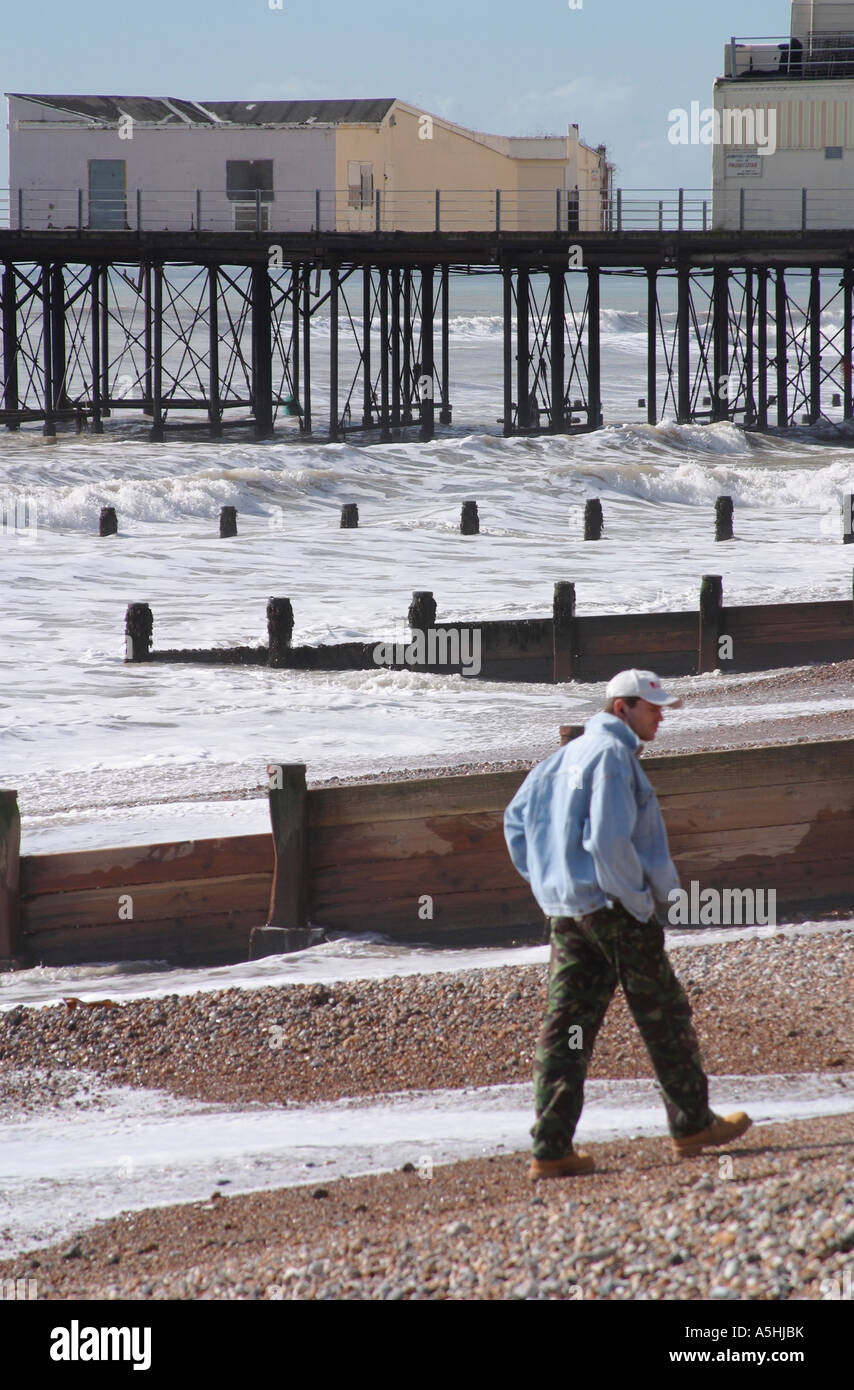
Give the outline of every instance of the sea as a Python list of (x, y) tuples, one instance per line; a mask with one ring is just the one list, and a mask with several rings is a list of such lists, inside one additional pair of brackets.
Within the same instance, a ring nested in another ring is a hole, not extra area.
[[(533, 686), (388, 670), (332, 673), (125, 663), (124, 614), (131, 601), (152, 604), (155, 647), (261, 644), (268, 596), (292, 599), (296, 642), (404, 640), (411, 592), (432, 590), (441, 620), (546, 616), (556, 580), (574, 580), (580, 614), (696, 608), (702, 575), (721, 574), (726, 602), (755, 603), (851, 597), (852, 551), (842, 544), (842, 499), (854, 486), (854, 437), (827, 396), (828, 421), (782, 434), (746, 432), (736, 423), (677, 425), (670, 414), (653, 427), (646, 416), (646, 280), (640, 275), (603, 275), (602, 395), (604, 428), (589, 434), (505, 439), (502, 434), (502, 289), (499, 275), (451, 275), (450, 349), (452, 422), (423, 444), (415, 427), (390, 444), (359, 431), (334, 444), (300, 439), (295, 418), (279, 418), (275, 441), (256, 442), (248, 428), (228, 429), (221, 442), (178, 428), (190, 416), (169, 415), (165, 443), (151, 443), (139, 413), (115, 409), (100, 436), (68, 430), (49, 443), (38, 425), (0, 433), (0, 651), (2, 655), (2, 785), (20, 793), (23, 853), (62, 851), (262, 830), (269, 824), (262, 790), (269, 761), (305, 762), (309, 781), (525, 756), (556, 744), (559, 725), (589, 715), (603, 692), (587, 685)], [(328, 411), (328, 306), (314, 326), (313, 400), (316, 423)], [(361, 415), (355, 339), (342, 309), (341, 401), (353, 385), (353, 419)], [(735, 501), (735, 540), (714, 542), (713, 502), (724, 493)], [(597, 543), (582, 541), (584, 503), (601, 498), (606, 531)], [(480, 535), (459, 535), (460, 504), (474, 498), (479, 506)], [(220, 540), (217, 518), (226, 503), (238, 509), (238, 536)], [(834, 365), (839, 322), (824, 318), (825, 370)], [(676, 306), (670, 282), (663, 286), (662, 325), (672, 339)], [(119, 534), (98, 537), (99, 510), (116, 507)], [(358, 503), (359, 529), (339, 529), (344, 502)], [(173, 343), (169, 362), (180, 375), (186, 350)], [(116, 377), (139, 369), (128, 357), (113, 366)], [(546, 283), (534, 276), (533, 293), (542, 301)]]

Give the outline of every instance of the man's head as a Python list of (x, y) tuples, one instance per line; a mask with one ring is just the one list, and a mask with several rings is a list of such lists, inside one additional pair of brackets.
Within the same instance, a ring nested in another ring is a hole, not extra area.
[(653, 741), (663, 716), (663, 707), (668, 706), (679, 708), (683, 700), (666, 692), (654, 672), (634, 668), (617, 673), (611, 680), (606, 689), (605, 711), (623, 720), (642, 741)]

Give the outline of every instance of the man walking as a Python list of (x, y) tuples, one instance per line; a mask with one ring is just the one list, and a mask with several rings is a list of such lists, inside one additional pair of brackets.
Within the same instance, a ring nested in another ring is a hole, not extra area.
[(666, 705), (678, 707), (682, 701), (664, 691), (654, 672), (633, 669), (618, 673), (607, 685), (605, 710), (590, 719), (583, 734), (533, 768), (504, 814), (505, 836), (512, 860), (551, 922), (551, 955), (547, 1014), (536, 1052), (532, 1179), (593, 1171), (593, 1158), (573, 1150), (573, 1137), (582, 1107), (584, 1081), (596, 1037), (618, 982), (650, 1055), (663, 1096), (674, 1150), (682, 1157), (699, 1153), (706, 1147), (727, 1143), (747, 1130), (752, 1122), (742, 1111), (722, 1119), (708, 1108), (708, 1086), (686, 996), (664, 952), (664, 927), (669, 893), (679, 887), (657, 798), (637, 756), (643, 743), (654, 739)]

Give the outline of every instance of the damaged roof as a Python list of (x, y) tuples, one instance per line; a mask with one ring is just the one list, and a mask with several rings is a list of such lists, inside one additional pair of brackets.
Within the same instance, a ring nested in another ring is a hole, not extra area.
[(279, 126), (380, 124), (394, 105), (396, 98), (315, 101), (303, 100), (195, 102), (177, 98), (157, 98), (136, 96), (54, 95), (11, 93), (7, 95), (54, 108), (58, 112), (80, 116), (96, 122), (115, 123), (123, 116), (130, 116), (134, 121), (152, 124), (175, 125), (187, 124), (213, 126), (220, 124), (248, 126)]

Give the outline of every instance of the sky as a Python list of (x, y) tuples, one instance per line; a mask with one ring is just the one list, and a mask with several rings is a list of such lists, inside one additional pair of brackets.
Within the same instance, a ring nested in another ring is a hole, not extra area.
[[(36, 24), (31, 6), (7, 4), (0, 33), (2, 92), (166, 96), (199, 100), (234, 99), (397, 97), (468, 127), (506, 135), (557, 134), (578, 122), (582, 139), (593, 147), (604, 142), (622, 188), (709, 188), (711, 176), (711, 147), (670, 144), (668, 137), (670, 110), (711, 105), (714, 78), (722, 73), (724, 45), (731, 36), (772, 37), (789, 32), (789, 0), (718, 0), (713, 6), (674, 0), (375, 0), (147, 0), (143, 6), (104, 0), (39, 0)], [(4, 140), (0, 157), (0, 188), (8, 184), (8, 143)]]

